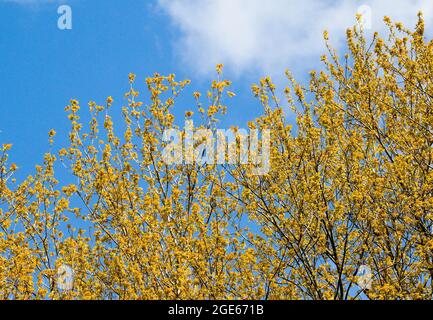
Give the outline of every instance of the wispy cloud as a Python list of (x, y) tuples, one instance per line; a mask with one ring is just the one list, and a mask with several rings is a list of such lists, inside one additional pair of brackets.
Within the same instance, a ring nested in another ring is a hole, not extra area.
[(175, 47), (182, 61), (199, 73), (209, 73), (216, 63), (225, 63), (232, 72), (239, 75), (249, 71), (271, 74), (280, 73), (286, 68), (301, 69), (311, 65), (324, 50), (322, 36), (324, 28), (329, 30), (332, 41), (337, 48), (344, 43), (345, 30), (355, 23), (355, 16), (360, 5), (368, 5), (371, 9), (373, 30), (383, 30), (382, 17), (387, 15), (412, 27), (416, 21), (418, 11), (423, 9), (426, 19), (427, 28), (433, 19), (433, 0), (389, 0), (371, 1), (325, 0), (274, 0), (270, 1), (254, 0), (158, 0), (160, 6), (168, 15), (180, 32), (180, 36), (176, 41)]

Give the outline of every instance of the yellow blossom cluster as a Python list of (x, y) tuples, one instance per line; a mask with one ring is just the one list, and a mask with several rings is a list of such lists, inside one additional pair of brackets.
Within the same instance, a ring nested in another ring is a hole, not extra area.
[[(255, 175), (255, 164), (214, 165), (194, 163), (170, 165), (161, 160), (165, 130), (179, 126), (173, 111), (179, 95), (191, 84), (189, 80), (177, 80), (174, 74), (163, 76), (157, 73), (145, 80), (145, 93), (136, 90), (136, 75), (129, 74), (129, 91), (125, 94), (126, 104), (122, 106), (110, 95), (102, 106), (90, 101), (84, 124), (79, 101), (73, 99), (65, 109), (70, 121), (69, 144), (45, 155), (43, 163), (36, 166), (35, 173), (18, 183), (13, 178), (18, 165), (8, 163), (12, 144), (2, 144), (0, 150), (0, 298), (5, 299), (419, 299), (431, 299), (433, 274), (433, 42), (425, 40), (423, 19), (421, 15), (415, 30), (411, 31), (385, 17), (390, 32), (386, 41), (376, 34), (369, 41), (358, 26), (347, 31), (348, 54), (340, 58), (328, 43), (329, 33), (323, 33), (329, 53), (322, 58), (325, 67), (322, 72), (312, 71), (309, 86), (302, 86), (286, 71), (288, 84), (281, 95), (269, 76), (252, 86), (253, 94), (264, 109), (263, 115), (248, 123), (249, 129), (271, 129), (270, 170), (266, 175)], [(206, 94), (192, 93), (202, 128), (215, 129), (217, 121), (227, 110), (227, 98), (235, 97), (230, 81), (222, 79), (223, 65), (217, 65), (217, 77)], [(294, 110), (297, 129), (286, 120), (287, 110)], [(360, 274), (361, 269), (370, 270), (371, 282), (365, 285)], [(73, 270), (66, 286), (58, 270)], [(56, 132), (52, 129), (48, 134), (53, 150)], [(186, 111), (186, 118), (194, 117), (194, 111)]]

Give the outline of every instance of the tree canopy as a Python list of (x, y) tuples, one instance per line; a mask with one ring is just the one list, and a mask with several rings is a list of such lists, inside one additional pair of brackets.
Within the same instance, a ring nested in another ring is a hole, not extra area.
[[(65, 109), (71, 124), (69, 144), (45, 155), (43, 164), (37, 165), (35, 173), (20, 183), (13, 180), (17, 165), (9, 163), (8, 158), (12, 145), (4, 144), (0, 150), (0, 298), (8, 299), (431, 299), (433, 293), (433, 41), (426, 40), (422, 14), (413, 31), (385, 17), (389, 32), (384, 40), (377, 32), (369, 39), (358, 25), (347, 31), (347, 53), (342, 57), (328, 43), (328, 33), (323, 34), (330, 54), (323, 56), (324, 71), (312, 71), (308, 86), (299, 85), (287, 71), (287, 85), (283, 100), (269, 77), (252, 86), (252, 92), (263, 106), (263, 115), (244, 125), (249, 129), (270, 130), (269, 172), (256, 174), (254, 165), (239, 163), (202, 163), (168, 164), (162, 160), (165, 129), (178, 128), (173, 112), (178, 96), (188, 94), (190, 81), (156, 74), (146, 79), (145, 94), (139, 94), (134, 74), (129, 75), (130, 90), (125, 95), (128, 104), (120, 110), (110, 96), (103, 105), (89, 102), (90, 123), (80, 123), (81, 104), (73, 99)], [(231, 110), (224, 104), (233, 94), (219, 64), (217, 77), (206, 94), (191, 93), (197, 104), (198, 129), (215, 130), (218, 118)], [(66, 266), (72, 271), (70, 287), (58, 285)], [(292, 108), (296, 116), (296, 129), (288, 125), (286, 105)], [(73, 176), (74, 185), (57, 179), (60, 169)], [(124, 122), (115, 124), (111, 115), (120, 111)], [(56, 131), (49, 132), (50, 145), (55, 146)], [(187, 111), (184, 117), (191, 118), (195, 112)], [(362, 279), (361, 270), (371, 275)]]

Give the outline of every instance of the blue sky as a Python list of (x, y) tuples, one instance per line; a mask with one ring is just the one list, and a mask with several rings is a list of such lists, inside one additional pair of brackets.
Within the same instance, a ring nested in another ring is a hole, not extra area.
[(64, 110), (70, 98), (77, 98), (84, 106), (90, 100), (102, 102), (109, 94), (121, 101), (122, 94), (127, 91), (128, 85), (127, 74), (133, 71), (143, 77), (155, 71), (166, 72), (175, 70), (175, 63), (169, 49), (161, 39), (169, 37), (169, 32), (161, 23), (152, 6), (141, 1), (124, 0), (120, 1), (75, 1), (72, 6), (73, 14), (73, 29), (61, 31), (57, 28), (58, 15), (57, 10), (58, 4), (52, 3), (41, 6), (31, 6), (0, 2), (0, 131), (0, 143), (14, 143), (12, 158), (27, 173), (48, 149), (47, 133), (52, 127), (57, 130), (60, 144), (61, 137), (66, 135), (68, 123)]
[[(101, 103), (111, 94), (118, 109), (124, 102), (122, 94), (128, 90), (128, 72), (136, 72), (138, 89), (144, 90), (144, 78), (157, 71), (163, 74), (175, 73), (180, 78), (189, 78), (193, 81), (191, 91), (204, 91), (210, 81), (214, 63), (226, 63), (226, 76), (234, 81), (234, 90), (238, 95), (229, 106), (231, 114), (220, 126), (241, 125), (259, 115), (260, 107), (251, 96), (249, 86), (263, 75), (270, 74), (281, 84), (285, 67), (294, 70), (301, 80), (306, 71), (316, 67), (319, 55), (323, 53), (322, 30), (327, 27), (338, 49), (343, 43), (345, 29), (354, 22), (354, 16), (361, 4), (367, 4), (371, 10), (373, 30), (382, 30), (381, 19), (384, 14), (413, 25), (418, 9), (424, 9), (428, 18), (433, 10), (433, 1), (398, 0), (364, 1), (311, 0), (303, 1), (274, 0), (267, 4), (258, 0), (219, 0), (215, 1), (179, 0), (73, 0), (67, 1), (45, 0), (0, 0), (0, 143), (14, 143), (11, 159), (21, 168), (19, 176), (31, 174), (35, 164), (41, 162), (44, 153), (49, 150), (47, 134), (53, 127), (58, 133), (56, 145), (62, 145), (68, 131), (68, 122), (63, 109), (71, 98), (79, 100), (84, 107), (90, 99)], [(57, 25), (59, 3), (69, 4), (72, 8), (73, 30), (58, 30)], [(194, 106), (184, 102), (177, 107), (179, 116)], [(433, 19), (426, 19), (428, 27)]]
[[(180, 78), (191, 78), (187, 68), (182, 67), (172, 41), (177, 35), (176, 29), (170, 26), (170, 22), (155, 2), (135, 0), (94, 0), (92, 1), (71, 1), (73, 29), (60, 31), (57, 27), (57, 3), (49, 3), (41, 5), (19, 5), (9, 2), (0, 2), (0, 143), (14, 143), (11, 159), (19, 165), (21, 174), (27, 175), (31, 173), (35, 164), (41, 162), (44, 153), (48, 150), (47, 135), (48, 131), (53, 128), (58, 132), (56, 144), (61, 144), (67, 134), (69, 123), (65, 115), (64, 108), (71, 98), (78, 99), (84, 107), (90, 99), (101, 103), (111, 94), (114, 98), (118, 111), (124, 102), (122, 94), (128, 90), (128, 72), (137, 73), (137, 89), (145, 89), (144, 78), (157, 71), (163, 74), (174, 73)], [(194, 90), (206, 89), (207, 84), (206, 77), (192, 77)], [(234, 120), (248, 116), (244, 111), (237, 110)], [(178, 106), (180, 114), (193, 106)], [(249, 93), (247, 85), (244, 89)]]

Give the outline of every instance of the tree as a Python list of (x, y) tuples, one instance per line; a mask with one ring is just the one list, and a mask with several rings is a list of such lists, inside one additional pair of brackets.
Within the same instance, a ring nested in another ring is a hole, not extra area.
[[(163, 161), (164, 131), (177, 127), (172, 111), (177, 98), (189, 84), (189, 80), (177, 81), (174, 75), (164, 76), (157, 74), (146, 80), (149, 98), (146, 104), (135, 87), (135, 75), (129, 74), (130, 89), (126, 96), (128, 104), (122, 108), (123, 123), (115, 127), (111, 116), (114, 102), (110, 96), (104, 106), (90, 101), (90, 121), (87, 126), (80, 122), (80, 103), (74, 99), (66, 108), (71, 124), (69, 145), (56, 153), (46, 153), (44, 164), (36, 167), (36, 173), (18, 185), (12, 178), (17, 165), (9, 165), (7, 155), (12, 145), (4, 145), (0, 161), (0, 297), (21, 299), (235, 299), (431, 299), (433, 292), (433, 242), (432, 225), (433, 187), (432, 110), (433, 42), (425, 40), (422, 14), (413, 32), (385, 17), (390, 37), (384, 41), (376, 32), (370, 41), (357, 25), (347, 31), (348, 54), (340, 58), (328, 43), (328, 33), (323, 34), (330, 54), (323, 57), (325, 71), (311, 73), (309, 88), (302, 87), (286, 72), (290, 85), (285, 90), (286, 102), (282, 103), (270, 78), (265, 78), (251, 88), (263, 106), (264, 114), (248, 125), (250, 129), (271, 129), (270, 171), (263, 175), (255, 174), (255, 164), (228, 163), (223, 165), (208, 163), (169, 164)], [(205, 103), (198, 92), (193, 93), (201, 120), (200, 129), (215, 130), (219, 115), (226, 113), (225, 98), (234, 94), (227, 90), (231, 83), (222, 79), (222, 68), (219, 64), (217, 80), (213, 81)], [(297, 113), (297, 126), (295, 134), (285, 119), (285, 103)], [(59, 285), (65, 265), (73, 271), (71, 287)], [(65, 170), (77, 183), (59, 183), (55, 174)], [(49, 137), (52, 145), (56, 133), (51, 130)], [(372, 277), (360, 277), (366, 269)], [(193, 111), (188, 111), (185, 118), (193, 117)]]

